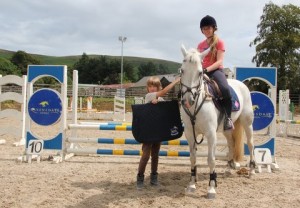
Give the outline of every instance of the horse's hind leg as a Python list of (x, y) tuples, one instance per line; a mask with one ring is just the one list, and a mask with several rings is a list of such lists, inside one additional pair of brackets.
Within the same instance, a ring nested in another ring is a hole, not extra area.
[(223, 133), (226, 138), (227, 142), (228, 150), (228, 168), (233, 169), (237, 168), (236, 167), (234, 160), (234, 143), (232, 135), (232, 132), (230, 131), (226, 131)]
[(255, 173), (255, 168), (254, 151), (253, 134), (253, 127), (251, 123), (250, 125), (244, 126), (246, 136), (247, 140), (248, 150), (249, 148), (250, 160), (250, 165), (249, 163), (250, 169), (250, 175), (256, 174)]
[[(189, 143), (190, 153), (191, 171), (191, 178), (189, 184), (186, 189), (186, 193), (190, 193), (195, 192), (196, 188), (197, 175), (196, 158), (196, 146), (195, 142), (191, 139), (187, 142)], [(191, 134), (189, 137), (185, 136), (187, 137), (185, 138), (193, 138)]]

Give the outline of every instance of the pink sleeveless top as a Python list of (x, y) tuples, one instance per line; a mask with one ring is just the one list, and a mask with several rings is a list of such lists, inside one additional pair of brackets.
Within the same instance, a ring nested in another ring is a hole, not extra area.
[[(211, 65), (216, 62), (216, 57), (213, 61), (211, 58), (212, 54), (210, 51), (204, 58), (202, 63), (202, 67), (205, 68), (209, 67)], [(209, 46), (206, 40), (205, 40), (201, 42), (200, 42), (197, 47), (198, 51), (202, 52), (209, 48)], [(217, 46), (217, 50), (220, 50), (225, 51), (225, 46), (224, 42), (220, 39), (218, 39)], [(219, 68), (223, 69), (223, 65), (222, 65)]]

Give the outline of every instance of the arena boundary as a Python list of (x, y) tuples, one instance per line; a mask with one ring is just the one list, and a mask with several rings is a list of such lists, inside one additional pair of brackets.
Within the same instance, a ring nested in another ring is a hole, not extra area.
[[(77, 138), (77, 131), (85, 129), (88, 130), (100, 130), (119, 131), (131, 131), (131, 126), (127, 125), (116, 125), (108, 124), (104, 125), (92, 124), (94, 125), (86, 124), (78, 124), (77, 118), (78, 90), (78, 71), (74, 70), (73, 73), (73, 105), (74, 109), (72, 112), (72, 124), (66, 125), (67, 104), (66, 91), (66, 66), (61, 67), (64, 71), (57, 71), (53, 74), (50, 68), (56, 66), (46, 66), (48, 75), (41, 71), (36, 71), (30, 78), (31, 84), (41, 77), (49, 75), (53, 77), (58, 73), (59, 75), (58, 80), (60, 81), (62, 90), (60, 96), (62, 104), (63, 105), (60, 120), (62, 123), (61, 132), (58, 136), (60, 138), (53, 138), (53, 140), (59, 139), (59, 141), (55, 143), (48, 143), (47, 148), (49, 149), (60, 150), (62, 153), (60, 158), (54, 162), (59, 162), (65, 159), (67, 159), (77, 154), (92, 154), (133, 155), (140, 155), (140, 151), (133, 152), (125, 150), (120, 150), (89, 148), (82, 148), (79, 143), (75, 143), (75, 141), (69, 140), (66, 136), (66, 130), (69, 129), (71, 134), (70, 138)], [(271, 84), (271, 100), (276, 99), (276, 69), (273, 68), (269, 71), (273, 73), (272, 75), (265, 73), (260, 77), (259, 71), (263, 71), (255, 69), (255, 70), (244, 68), (248, 71), (241, 75), (236, 69), (236, 76), (239, 75), (238, 79), (257, 78), (262, 79), (263, 81), (271, 75), (270, 81), (267, 80), (267, 84)], [(274, 127), (274, 119), (270, 127), (270, 133), (271, 139), (265, 144), (267, 148), (271, 149), (273, 159), (274, 167), (278, 168), (274, 155), (275, 155), (275, 142), (273, 137), (276, 130)], [(187, 153), (181, 153), (176, 151), (169, 153), (165, 151), (160, 154), (163, 156), (182, 156), (187, 157)], [(27, 140), (26, 148), (29, 141), (36, 138), (30, 137), (30, 131), (27, 131)], [(78, 139), (76, 142), (90, 142), (89, 139), (85, 140)], [(203, 156), (207, 157), (207, 153), (200, 153), (196, 156)], [(227, 153), (222, 152), (219, 156), (227, 156)], [(45, 66), (31, 66), (31, 68), (36, 68), (43, 67)], [(70, 142), (69, 146), (67, 147), (66, 141)], [(247, 146), (245, 149), (245, 155), (247, 155)], [(32, 90), (28, 95), (32, 96)], [(254, 148), (261, 147), (263, 146), (257, 146)], [(241, 71), (240, 67), (238, 71)], [(271, 76), (275, 74), (274, 77)]]

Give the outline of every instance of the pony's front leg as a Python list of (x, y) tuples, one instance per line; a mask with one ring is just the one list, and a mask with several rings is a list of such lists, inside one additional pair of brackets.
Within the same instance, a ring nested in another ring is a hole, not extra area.
[(207, 136), (208, 140), (208, 164), (210, 171), (210, 175), (208, 191), (207, 196), (208, 199), (214, 199), (216, 195), (216, 191), (215, 189), (217, 186), (217, 175), (215, 171), (215, 160), (216, 142), (216, 132), (212, 132), (211, 134)]
[(187, 192), (185, 193), (191, 193), (195, 192), (196, 188), (197, 175), (196, 158), (196, 147), (194, 142), (189, 142), (190, 150), (190, 154), (191, 170), (191, 176), (190, 181), (185, 191)]

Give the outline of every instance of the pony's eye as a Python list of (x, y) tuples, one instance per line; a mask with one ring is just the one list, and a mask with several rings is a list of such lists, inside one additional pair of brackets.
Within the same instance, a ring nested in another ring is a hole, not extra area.
[(179, 74), (182, 74), (183, 73), (183, 69), (181, 68), (178, 69)]

